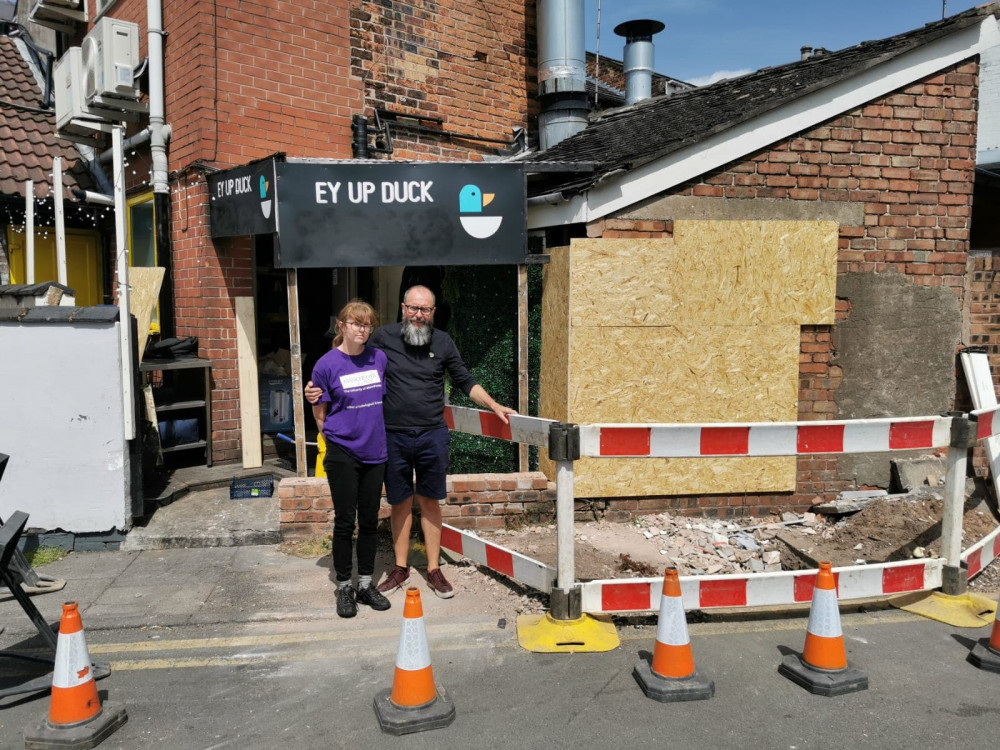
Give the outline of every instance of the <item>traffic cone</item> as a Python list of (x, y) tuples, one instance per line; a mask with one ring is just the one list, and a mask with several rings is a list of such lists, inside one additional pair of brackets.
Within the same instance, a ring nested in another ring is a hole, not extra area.
[(644, 658), (634, 667), (633, 675), (648, 698), (662, 702), (674, 702), (707, 699), (714, 696), (714, 681), (706, 679), (696, 671), (689, 638), (677, 569), (667, 568), (664, 574), (656, 639), (651, 665)]
[(815, 580), (804, 649), (801, 656), (793, 653), (785, 656), (778, 669), (780, 673), (816, 695), (834, 696), (868, 689), (867, 673), (850, 666), (847, 660), (840, 619), (836, 589), (831, 563), (821, 562)]
[(51, 748), (92, 748), (99, 744), (127, 721), (127, 710), (107, 704), (102, 707), (99, 697), (77, 602), (64, 602), (57, 643), (48, 719), (25, 731), (25, 750), (47, 750)]
[(455, 706), (443, 688), (434, 681), (424, 623), (420, 594), (418, 588), (410, 587), (406, 592), (403, 615), (403, 620), (392, 688), (379, 692), (374, 699), (374, 706), (382, 731), (395, 735), (399, 735), (445, 727), (451, 724), (456, 715)]
[(990, 637), (985, 643), (981, 641), (975, 645), (969, 654), (968, 660), (978, 668), (994, 672), (1000, 672), (1000, 600), (998, 600), (998, 607)]

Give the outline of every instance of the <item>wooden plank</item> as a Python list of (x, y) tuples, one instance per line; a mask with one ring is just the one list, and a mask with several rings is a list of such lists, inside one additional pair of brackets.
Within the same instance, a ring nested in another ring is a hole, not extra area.
[[(518, 398), (517, 409), (520, 414), (529, 415), (529, 395), (528, 372), (529, 361), (528, 288), (528, 270), (526, 265), (520, 264), (518, 268), (518, 288), (517, 292), (518, 304)], [(525, 472), (529, 470), (529, 456), (528, 445), (519, 443), (519, 472)]]
[(237, 334), (237, 350), (240, 402), (240, 412), (242, 463), (244, 468), (257, 468), (262, 466), (262, 454), (258, 372), (254, 307), (254, 301), (251, 296), (235, 297), (235, 311)]
[(296, 268), (286, 269), (289, 333), (292, 373), (292, 400), (293, 404), (296, 458), (296, 473), (298, 477), (307, 477), (308, 469), (306, 452), (304, 399), (300, 326), (300, 317)]
[(161, 267), (136, 267), (131, 268), (129, 279), (131, 290), (130, 300), (132, 312), (137, 321), (137, 346), (139, 362), (141, 363), (147, 341), (153, 313), (156, 307), (165, 273), (165, 269)]

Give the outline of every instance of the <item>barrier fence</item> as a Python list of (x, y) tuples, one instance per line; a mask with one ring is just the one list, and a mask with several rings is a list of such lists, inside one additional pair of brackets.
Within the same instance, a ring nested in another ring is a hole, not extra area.
[[(444, 416), (451, 430), (545, 447), (556, 464), (557, 565), (555, 569), (481, 539), (476, 534), (445, 525), (441, 546), (506, 576), (550, 594), (551, 614), (557, 619), (573, 619), (583, 613), (655, 612), (659, 607), (661, 578), (615, 579), (580, 582), (575, 580), (573, 524), (574, 520), (573, 461), (579, 458), (665, 458), (787, 456), (948, 449), (941, 558), (851, 566), (834, 569), (840, 599), (877, 597), (942, 588), (946, 594), (962, 593), (967, 581), (1000, 555), (1000, 527), (963, 553), (961, 539), (965, 481), (968, 451), (975, 443), (1000, 434), (1000, 405), (961, 414), (919, 417), (777, 423), (687, 424), (614, 424), (570, 425), (553, 420), (512, 415), (508, 425), (491, 412), (448, 406)], [(680, 577), (684, 609), (786, 605), (810, 602), (816, 570)]]

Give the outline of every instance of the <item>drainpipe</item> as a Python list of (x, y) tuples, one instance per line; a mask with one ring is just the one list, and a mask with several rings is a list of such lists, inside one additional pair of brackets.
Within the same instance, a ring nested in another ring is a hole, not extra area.
[(661, 22), (653, 20), (631, 20), (615, 26), (614, 33), (626, 39), (623, 58), (626, 83), (626, 107), (641, 101), (652, 97), (652, 75), (654, 71), (654, 48), (652, 37), (664, 29), (665, 25)]
[(538, 28), (538, 75), (541, 110), (539, 117), (540, 148), (544, 151), (587, 127), (589, 106), (586, 95), (584, 0), (538, 0), (537, 16)]
[(169, 130), (165, 123), (164, 68), (162, 16), (162, 0), (147, 0), (148, 55), (149, 63), (149, 121), (156, 242), (158, 263), (165, 268), (164, 280), (161, 292), (162, 298), (168, 300), (168, 304), (161, 305), (161, 333), (166, 336), (173, 334), (170, 231), (170, 192), (166, 146)]

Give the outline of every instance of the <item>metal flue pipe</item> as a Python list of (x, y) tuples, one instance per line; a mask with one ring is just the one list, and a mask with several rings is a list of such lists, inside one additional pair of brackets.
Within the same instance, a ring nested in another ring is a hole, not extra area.
[(537, 8), (538, 34), (538, 74), (541, 109), (539, 116), (540, 147), (544, 151), (587, 127), (589, 106), (586, 95), (586, 73), (584, 7), (584, 0), (539, 0)]
[(653, 20), (632, 20), (615, 26), (614, 33), (627, 39), (624, 51), (624, 71), (626, 83), (626, 106), (631, 105), (652, 97), (652, 75), (654, 71), (654, 48), (652, 37), (664, 29), (665, 25), (661, 22)]

